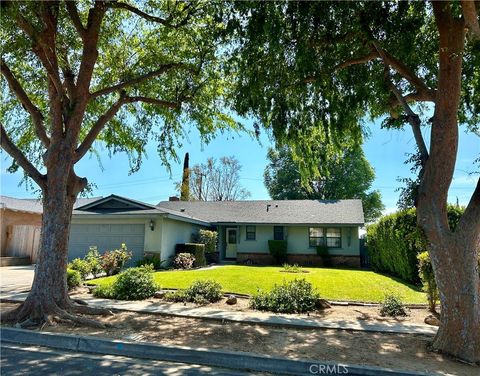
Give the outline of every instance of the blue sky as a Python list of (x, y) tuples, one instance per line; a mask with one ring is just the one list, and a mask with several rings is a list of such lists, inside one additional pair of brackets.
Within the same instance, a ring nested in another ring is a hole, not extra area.
[[(89, 180), (98, 186), (92, 194), (104, 196), (112, 193), (151, 203), (156, 203), (176, 194), (174, 184), (181, 179), (182, 163), (171, 162), (171, 177), (168, 171), (161, 163), (156, 153), (156, 146), (152, 143), (148, 148), (148, 158), (144, 160), (140, 171), (128, 176), (129, 170), (127, 156), (119, 154), (110, 159), (106, 152), (101, 152), (103, 172), (96, 158), (86, 156), (77, 166), (76, 170), (79, 176), (87, 176)], [(182, 160), (185, 152), (190, 152), (190, 165), (203, 162), (209, 157), (236, 156), (242, 165), (241, 182), (251, 193), (251, 199), (269, 199), (268, 193), (263, 183), (263, 172), (267, 163), (266, 156), (268, 148), (272, 144), (263, 130), (259, 143), (247, 135), (228, 134), (220, 135), (207, 145), (201, 146), (193, 130), (189, 141), (185, 140), (182, 148), (177, 151)], [(409, 167), (402, 162), (406, 159), (405, 153), (414, 151), (414, 140), (408, 128), (403, 131), (380, 129), (380, 122), (369, 122), (368, 126), (371, 134), (364, 144), (364, 150), (367, 158), (376, 171), (376, 177), (373, 188), (380, 190), (387, 213), (395, 210), (399, 194), (395, 191), (401, 184), (396, 181), (397, 176), (405, 177), (410, 175)], [(480, 155), (480, 137), (461, 131), (457, 166), (449, 197), (450, 202), (455, 202), (457, 197), (462, 205), (467, 204), (479, 176), (468, 175), (474, 168), (472, 161)], [(24, 186), (17, 186), (21, 179), (21, 173), (10, 174), (5, 171), (10, 162), (2, 152), (1, 161), (1, 194), (16, 197), (35, 197), (33, 192), (26, 190)], [(428, 129), (425, 133), (428, 143)]]

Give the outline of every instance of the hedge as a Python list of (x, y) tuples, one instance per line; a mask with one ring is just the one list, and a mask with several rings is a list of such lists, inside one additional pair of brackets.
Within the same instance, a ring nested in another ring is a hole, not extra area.
[[(420, 278), (418, 272), (418, 262), (417, 255), (426, 250), (426, 239), (421, 230), (417, 227), (416, 220), (416, 209), (409, 209), (382, 217), (377, 224), (370, 225), (367, 229), (367, 245), (371, 266), (373, 270), (390, 274), (397, 276), (408, 282), (415, 284), (420, 284)], [(451, 228), (454, 230), (464, 210), (465, 209), (454, 206), (448, 206), (448, 219)]]
[(176, 244), (175, 249), (176, 254), (183, 253), (189, 253), (194, 255), (195, 259), (194, 266), (197, 267), (206, 266), (205, 249), (205, 245), (198, 243), (185, 243), (183, 244)]

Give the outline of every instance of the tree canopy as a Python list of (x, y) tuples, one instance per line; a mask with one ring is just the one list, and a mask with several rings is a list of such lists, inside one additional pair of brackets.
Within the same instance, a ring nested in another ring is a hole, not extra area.
[(278, 150), (270, 149), (268, 153), (269, 163), (265, 169), (264, 180), (266, 186), (272, 199), (319, 199), (323, 200), (336, 199), (361, 199), (363, 204), (366, 222), (371, 222), (379, 218), (384, 207), (381, 201), (380, 191), (370, 189), (375, 177), (375, 172), (367, 160), (361, 148), (356, 146), (332, 153), (321, 164), (317, 169), (323, 172), (318, 176), (309, 176), (303, 179), (298, 164), (294, 159), (290, 148), (286, 146)]

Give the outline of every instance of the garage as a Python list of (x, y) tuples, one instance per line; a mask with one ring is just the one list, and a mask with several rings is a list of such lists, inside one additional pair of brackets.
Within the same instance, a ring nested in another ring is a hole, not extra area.
[(145, 226), (143, 223), (139, 224), (113, 224), (99, 223), (77, 224), (73, 223), (71, 227), (69, 243), (69, 260), (76, 258), (83, 258), (88, 250), (90, 246), (97, 246), (99, 252), (102, 253), (108, 250), (118, 249), (124, 242), (127, 246), (128, 250), (132, 252), (132, 259), (129, 264), (133, 264), (133, 260), (142, 259), (144, 250)]

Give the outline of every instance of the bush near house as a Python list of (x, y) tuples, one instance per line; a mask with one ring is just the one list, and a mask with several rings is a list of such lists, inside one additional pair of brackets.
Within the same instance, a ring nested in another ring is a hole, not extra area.
[(281, 265), (287, 261), (287, 241), (285, 240), (268, 240), (268, 244), (269, 252), (273, 257), (278, 265)]
[(325, 245), (320, 245), (316, 247), (316, 249), (317, 255), (321, 257), (322, 259), (323, 266), (328, 267), (332, 265), (332, 259), (327, 246)]
[(187, 289), (183, 290), (179, 290), (175, 292), (166, 294), (164, 298), (167, 300), (178, 302), (193, 302), (198, 304), (202, 304), (213, 303), (219, 301), (222, 297), (222, 286), (218, 282), (211, 280), (197, 280), (192, 283)]
[(84, 259), (77, 258), (73, 260), (67, 265), (68, 269), (77, 271), (81, 274), (81, 279), (84, 280), (91, 274), (92, 270), (92, 266), (89, 262)]
[(151, 265), (152, 266), (154, 270), (158, 270), (162, 268), (162, 264), (166, 261), (160, 259), (160, 255), (157, 253), (152, 253), (148, 254), (145, 254), (143, 258), (141, 260), (137, 260), (135, 264), (137, 268), (143, 266), (147, 265)]
[[(418, 272), (418, 264), (417, 255), (426, 249), (426, 239), (421, 230), (417, 227), (416, 220), (416, 209), (410, 209), (382, 217), (378, 223), (372, 225), (367, 228), (367, 244), (371, 265), (373, 270), (398, 276), (408, 282), (416, 284), (420, 284), (420, 278)], [(451, 228), (454, 230), (464, 210), (465, 209), (454, 206), (448, 206), (448, 220)]]
[(116, 280), (111, 286), (103, 287), (99, 287), (93, 291), (94, 296), (98, 297), (122, 300), (140, 300), (152, 297), (159, 288), (153, 277), (153, 267), (149, 266), (130, 268), (119, 274)]
[(320, 308), (321, 299), (319, 293), (313, 288), (312, 284), (304, 279), (295, 279), (290, 281), (284, 281), (282, 284), (274, 286), (271, 291), (267, 292), (260, 291), (253, 295), (250, 304), (253, 309), (264, 311), (269, 311), (277, 313), (304, 313), (313, 311)]
[(67, 286), (69, 290), (70, 290), (81, 285), (82, 281), (81, 273), (77, 270), (67, 269)]
[(173, 267), (176, 269), (191, 269), (193, 266), (195, 259), (195, 257), (190, 253), (179, 253), (174, 257), (173, 262)]
[(175, 249), (177, 255), (185, 253), (189, 253), (193, 255), (195, 259), (193, 266), (197, 267), (206, 266), (205, 248), (205, 244), (195, 243), (185, 243), (183, 244), (176, 244)]
[(204, 244), (205, 246), (205, 253), (212, 253), (216, 252), (217, 247), (217, 243), (218, 233), (215, 231), (200, 229), (199, 232), (199, 243)]
[(132, 258), (132, 252), (128, 251), (127, 246), (123, 243), (120, 249), (105, 252), (101, 257), (101, 265), (107, 276), (118, 274), (127, 261)]
[(84, 259), (84, 260), (88, 262), (91, 268), (91, 272), (92, 274), (95, 278), (103, 272), (102, 263), (101, 265), (102, 258), (98, 251), (97, 247), (95, 246), (91, 246), (88, 251)]

